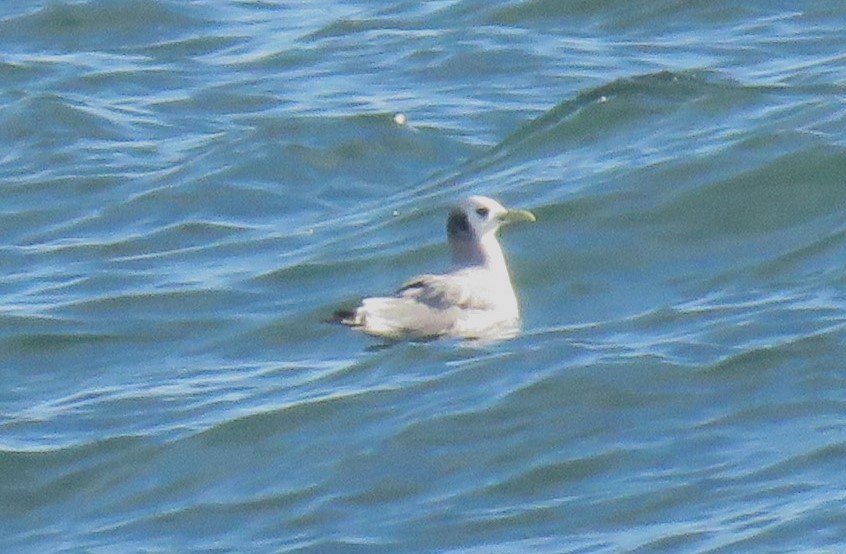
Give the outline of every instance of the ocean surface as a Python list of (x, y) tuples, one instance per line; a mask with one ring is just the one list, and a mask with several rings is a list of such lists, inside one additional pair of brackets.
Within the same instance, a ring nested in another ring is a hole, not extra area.
[[(846, 531), (846, 2), (531, 0), (519, 1), (23, 0), (0, 6), (0, 553), (244, 552), (393, 553), (845, 552)], [(450, 205), (474, 193), (535, 212), (538, 222), (505, 229), (502, 236), (523, 311), (522, 334), (511, 340), (482, 345), (448, 341), (388, 344), (323, 321), (337, 308), (395, 288), (411, 275), (447, 269), (444, 223)]]

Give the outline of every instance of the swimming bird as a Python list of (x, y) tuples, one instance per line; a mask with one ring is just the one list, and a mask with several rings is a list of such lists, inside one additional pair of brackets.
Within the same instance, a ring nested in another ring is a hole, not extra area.
[(471, 196), (449, 211), (446, 228), (453, 267), (448, 273), (419, 275), (405, 282), (392, 296), (367, 297), (355, 309), (337, 311), (333, 320), (373, 336), (391, 339), (423, 340), (444, 337), (463, 339), (495, 339), (512, 337), (518, 332), (520, 319), (518, 303), (502, 249), (496, 235), (502, 225), (520, 221), (536, 221), (531, 211), (509, 210), (493, 199), (482, 196)]

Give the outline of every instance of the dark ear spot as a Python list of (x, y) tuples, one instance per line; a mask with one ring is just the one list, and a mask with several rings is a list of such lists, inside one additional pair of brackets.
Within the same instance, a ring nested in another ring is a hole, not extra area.
[(455, 237), (470, 236), (472, 232), (467, 216), (462, 210), (454, 209), (456, 210), (451, 211), (447, 222), (447, 233), (449, 237)]

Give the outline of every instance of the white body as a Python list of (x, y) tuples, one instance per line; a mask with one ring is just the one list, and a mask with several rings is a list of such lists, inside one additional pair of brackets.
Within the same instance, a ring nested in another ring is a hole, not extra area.
[(395, 339), (403, 338), (425, 339), (445, 336), (464, 339), (491, 339), (512, 337), (518, 331), (520, 318), (518, 303), (501, 247), (495, 235), (500, 226), (511, 221), (534, 221), (534, 216), (524, 211), (509, 211), (492, 199), (476, 196), (468, 199), (450, 214), (447, 228), (454, 266), (451, 272), (439, 275), (422, 275), (409, 280), (392, 296), (367, 298), (353, 311), (339, 315), (339, 321), (371, 335)]

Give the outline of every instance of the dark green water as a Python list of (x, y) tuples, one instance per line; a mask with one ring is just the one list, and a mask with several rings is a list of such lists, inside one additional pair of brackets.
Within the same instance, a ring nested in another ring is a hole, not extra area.
[[(839, 552), (846, 549), (846, 136), (846, 5), (839, 2), (526, 1), (328, 2), (103, 0), (2, 3), (0, 20), (0, 552)], [(321, 322), (338, 306), (391, 290), (412, 274), (446, 268), (443, 223), (450, 203), (474, 193), (534, 211), (539, 221), (502, 234), (525, 317), (519, 338), (478, 348), (446, 341), (376, 348), (378, 341)]]

